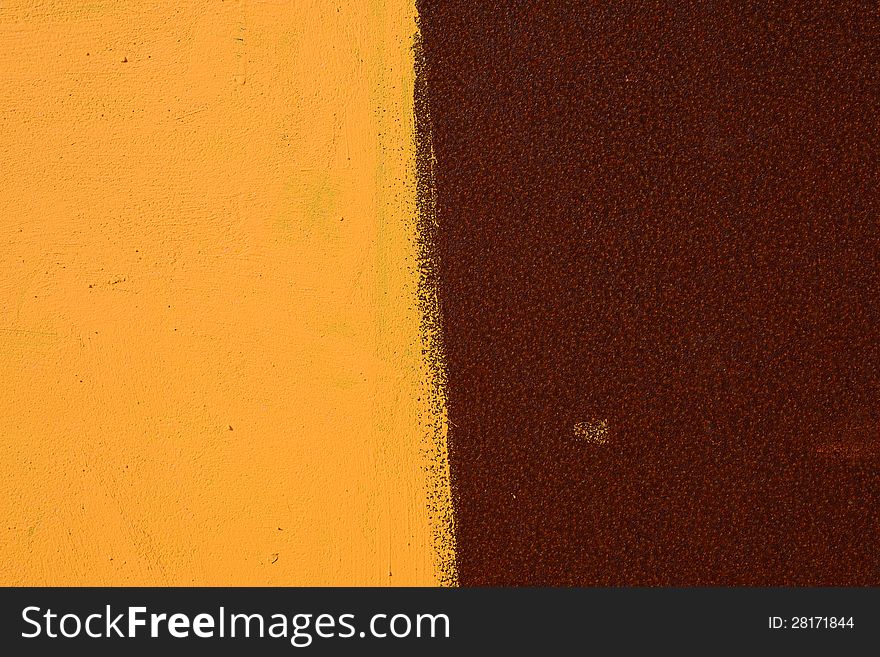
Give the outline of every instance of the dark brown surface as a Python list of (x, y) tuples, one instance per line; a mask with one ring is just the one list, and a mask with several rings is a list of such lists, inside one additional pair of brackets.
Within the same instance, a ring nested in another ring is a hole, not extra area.
[[(458, 566), (461, 584), (880, 584), (880, 524), (878, 210), (878, 16), (875, 2), (802, 2), (771, 10), (762, 3), (655, 3), (479, 2), (472, 0), (420, 0), (439, 226), (433, 241), (448, 378), (449, 440), (457, 531)], [(610, 442), (593, 446), (573, 434), (575, 422), (607, 418)]]

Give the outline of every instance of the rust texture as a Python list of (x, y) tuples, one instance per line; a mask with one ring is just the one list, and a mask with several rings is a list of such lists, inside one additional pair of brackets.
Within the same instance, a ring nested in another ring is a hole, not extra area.
[(880, 584), (880, 447), (878, 443), (878, 91), (878, 11), (874, 2), (746, 3), (519, 3), (419, 0), (433, 148), (437, 228), (431, 236), (446, 366), (458, 575), (461, 585), (742, 584)]

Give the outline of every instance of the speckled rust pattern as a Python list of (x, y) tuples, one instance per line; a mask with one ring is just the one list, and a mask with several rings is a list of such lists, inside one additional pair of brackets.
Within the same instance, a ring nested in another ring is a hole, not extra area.
[(439, 227), (433, 237), (446, 360), (458, 569), (462, 585), (741, 584), (880, 584), (880, 516), (878, 214), (878, 12), (876, 2), (835, 1), (786, 3), (500, 2), (421, 0), (418, 4), (424, 48)]

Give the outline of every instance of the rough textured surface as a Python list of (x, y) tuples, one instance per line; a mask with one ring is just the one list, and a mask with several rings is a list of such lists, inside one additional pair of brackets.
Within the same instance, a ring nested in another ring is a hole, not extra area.
[(421, 356), (417, 261), (412, 42), (415, 12), (410, 0), (378, 0), (370, 2), (13, 0), (0, 2), (0, 71), (0, 435), (0, 584), (432, 584), (442, 579), (425, 500), (430, 491), (436, 518), (445, 502), (442, 466), (426, 477), (426, 455), (442, 455), (442, 416), (424, 403), (431, 386)]
[(539, 3), (421, 0), (419, 4), (436, 165), (438, 287), (448, 371), (450, 443), (459, 573), (462, 584), (880, 584), (880, 501), (878, 281), (878, 16), (875, 2), (745, 3)]

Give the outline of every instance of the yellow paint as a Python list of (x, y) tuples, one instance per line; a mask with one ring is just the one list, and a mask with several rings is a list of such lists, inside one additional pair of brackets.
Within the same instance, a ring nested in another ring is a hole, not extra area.
[(442, 581), (426, 501), (432, 487), (425, 461), (433, 434), (444, 420), (428, 413), (429, 373), (421, 356), (416, 296), (412, 38), (416, 24), (411, 0), (372, 0), (368, 2), (21, 0), (0, 3), (3, 85), (0, 89), (0, 452), (0, 583), (8, 585), (338, 585), (432, 584)]
[(574, 426), (574, 432), (577, 437), (586, 442), (601, 445), (607, 444), (609, 439), (609, 424), (607, 419), (593, 419), (589, 421), (576, 423)]

